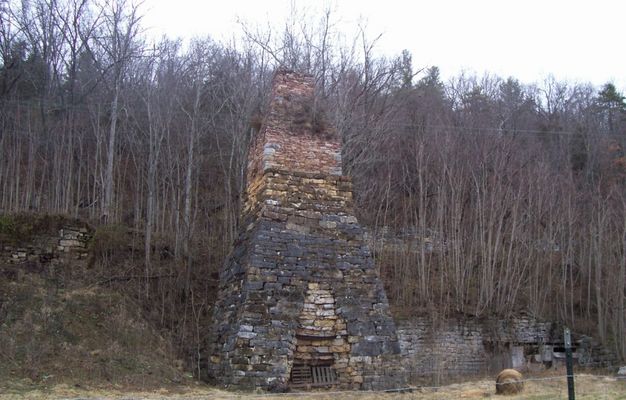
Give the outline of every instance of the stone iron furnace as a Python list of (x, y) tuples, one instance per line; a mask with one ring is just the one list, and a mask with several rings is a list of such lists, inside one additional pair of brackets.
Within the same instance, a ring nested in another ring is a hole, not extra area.
[(291, 387), (320, 387), (374, 390), (400, 387), (406, 382), (399, 358), (400, 347), (386, 296), (353, 209), (351, 179), (341, 173), (341, 141), (316, 110), (313, 77), (282, 70), (275, 74), (267, 112), (260, 130), (253, 139), (248, 156), (247, 185), (241, 219), (241, 231), (233, 250), (220, 273), (220, 289), (214, 312), (212, 333), (214, 346), (209, 357), (209, 374), (224, 386), (240, 389), (286, 390)]

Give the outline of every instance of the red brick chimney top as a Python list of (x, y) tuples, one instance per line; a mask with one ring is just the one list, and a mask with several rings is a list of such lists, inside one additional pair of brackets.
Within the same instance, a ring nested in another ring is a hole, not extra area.
[(335, 130), (327, 121), (320, 103), (315, 96), (315, 82), (312, 76), (282, 69), (275, 72), (268, 109), (260, 130), (253, 140), (249, 155), (248, 174), (248, 183), (256, 176), (270, 170), (336, 175), (341, 175), (341, 142)]

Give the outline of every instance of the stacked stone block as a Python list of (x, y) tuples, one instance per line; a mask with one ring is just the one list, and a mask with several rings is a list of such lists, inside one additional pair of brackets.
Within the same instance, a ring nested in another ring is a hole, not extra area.
[[(428, 318), (415, 318), (398, 322), (397, 331), (402, 353), (402, 363), (409, 378), (416, 380), (441, 376), (457, 376), (495, 373), (504, 368), (516, 367), (522, 370), (539, 366), (544, 362), (553, 360), (552, 353), (553, 349), (563, 347), (563, 331), (561, 326), (552, 322), (544, 322), (528, 317), (519, 317), (511, 319), (480, 319), (474, 318), (452, 319), (435, 322)], [(598, 366), (609, 365), (615, 361), (615, 355), (596, 343), (592, 344), (591, 338), (583, 337), (574, 339), (578, 363), (582, 366), (586, 364)], [(521, 350), (522, 361), (528, 365), (517, 366), (513, 365), (515, 350)]]
[(79, 259), (88, 257), (88, 243), (91, 238), (91, 234), (87, 228), (68, 226), (59, 230), (58, 236), (48, 235), (38, 235), (29, 242), (18, 245), (0, 244), (0, 263), (13, 264), (20, 264), (28, 261), (33, 262), (41, 262), (45, 263), (60, 258), (69, 257)]
[(399, 362), (400, 347), (384, 290), (363, 237), (364, 232), (354, 215), (350, 178), (341, 175), (341, 141), (313, 115), (313, 83), (311, 78), (284, 71), (276, 74), (264, 125), (252, 144), (249, 155), (246, 198), (241, 217), (242, 231), (220, 275), (220, 291), (215, 308), (213, 332), (215, 343), (209, 362), (209, 372), (224, 385), (236, 388), (260, 388), (268, 390), (285, 390), (290, 384), (291, 370), (294, 364), (323, 365), (332, 367), (337, 377), (330, 387), (356, 389), (379, 389), (402, 386), (406, 380)]

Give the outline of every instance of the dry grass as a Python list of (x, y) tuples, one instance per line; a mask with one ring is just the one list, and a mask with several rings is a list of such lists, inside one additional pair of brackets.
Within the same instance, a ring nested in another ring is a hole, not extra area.
[(174, 355), (168, 343), (143, 319), (137, 306), (116, 292), (93, 288), (66, 289), (54, 286), (52, 281), (35, 274), (27, 274), (19, 281), (6, 281), (0, 275), (0, 298), (2, 305), (0, 312), (0, 393), (21, 393), (33, 391), (32, 395), (40, 389), (65, 384), (87, 383), (93, 387), (113, 387), (117, 385), (137, 389), (158, 387), (166, 382), (174, 387), (188, 380), (183, 371), (176, 368)]
[[(412, 400), (417, 399), (431, 400), (440, 399), (482, 399), (489, 398), (510, 400), (515, 399), (541, 400), (548, 399), (567, 399), (567, 387), (565, 378), (545, 376), (548, 380), (527, 381), (523, 394), (512, 396), (495, 395), (495, 385), (493, 380), (484, 380), (450, 385), (440, 388), (417, 388), (411, 393), (405, 393), (331, 392), (321, 392), (298, 394), (293, 393), (278, 395), (248, 394), (224, 391), (199, 384), (192, 386), (182, 386), (174, 388), (162, 388), (144, 392), (130, 392), (114, 388), (104, 390), (100, 389), (77, 388), (65, 385), (59, 385), (49, 388), (37, 388), (15, 385), (7, 392), (0, 394), (0, 400), (27, 399), (85, 399), (89, 398), (108, 399), (168, 399), (172, 400), (193, 399), (240, 399), (244, 400), (259, 398), (294, 400), (359, 400), (392, 399)], [(576, 376), (576, 399), (626, 399), (626, 382), (609, 377), (585, 374), (581, 374)]]

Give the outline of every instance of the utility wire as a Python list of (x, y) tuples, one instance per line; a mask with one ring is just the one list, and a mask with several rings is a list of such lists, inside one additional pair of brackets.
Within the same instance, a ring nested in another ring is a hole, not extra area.
[[(618, 137), (626, 138), (626, 134), (620, 133), (584, 132), (579, 132), (567, 130), (516, 129), (500, 127), (480, 127), (461, 125), (445, 125), (441, 124), (424, 126), (419, 124), (398, 122), (393, 121), (384, 124), (378, 129), (387, 127), (412, 129), (419, 128), (429, 131), (436, 130), (460, 131), (466, 133), (485, 134), (494, 133), (503, 136), (532, 135), (542, 135), (549, 136), (558, 135), (571, 136), (575, 135), (584, 136), (595, 136)], [(48, 108), (48, 111), (71, 109), (81, 110), (87, 113), (93, 111), (90, 107), (97, 107), (103, 114), (110, 107), (110, 103), (92, 103), (81, 105), (61, 104), (48, 101), (28, 100), (6, 100), (0, 100), (2, 104), (32, 107), (37, 113), (39, 107), (44, 106)]]

